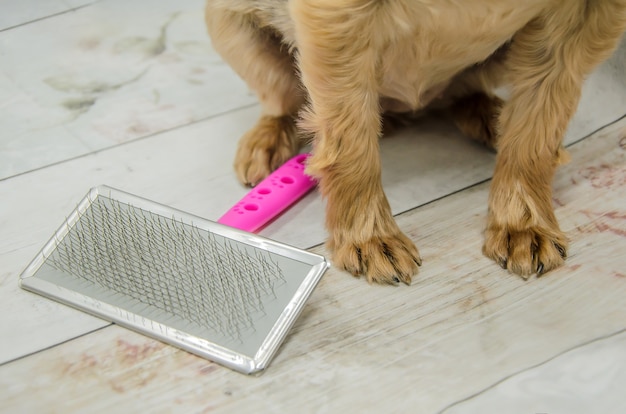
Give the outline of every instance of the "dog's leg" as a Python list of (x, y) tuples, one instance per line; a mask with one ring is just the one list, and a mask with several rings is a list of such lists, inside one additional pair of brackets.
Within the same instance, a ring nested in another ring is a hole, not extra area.
[(533, 273), (542, 274), (562, 264), (566, 254), (567, 240), (565, 234), (560, 230), (553, 210), (551, 184), (553, 175), (562, 155), (561, 141), (569, 121), (576, 109), (584, 76), (609, 55), (614, 48), (626, 23), (624, 0), (596, 2), (571, 2), (571, 7), (565, 6), (531, 22), (513, 38), (507, 64), (512, 80), (511, 98), (503, 106), (499, 120), (501, 133), (498, 143), (498, 155), (489, 198), (489, 211), (483, 252), (502, 266), (526, 278)]
[(327, 199), (326, 225), (329, 232), (328, 246), (335, 265), (357, 276), (365, 274), (369, 282), (387, 283), (410, 282), (420, 262), (419, 254), (413, 243), (401, 232), (393, 218), (389, 204), (382, 188), (378, 141), (381, 128), (377, 76), (378, 33), (371, 28), (375, 26), (376, 1), (340, 1), (296, 0), (291, 3), (291, 13), (296, 25), (296, 37), (300, 54), (299, 67), (310, 98), (310, 108), (304, 115), (303, 127), (315, 134), (313, 154), (309, 161), (308, 172), (319, 178), (319, 188)]
[(478, 92), (461, 98), (454, 102), (450, 109), (454, 120), (458, 128), (466, 135), (492, 149), (496, 147), (498, 134), (497, 127), (497, 120), (504, 102), (502, 99), (497, 96), (488, 94), (484, 92)]
[(498, 118), (504, 103), (503, 99), (497, 96), (494, 91), (503, 84), (504, 65), (505, 57), (510, 45), (507, 43), (499, 48), (493, 55), (479, 65), (472, 66), (456, 76), (447, 89), (445, 93), (444, 105), (448, 105), (448, 111), (458, 128), (466, 135), (490, 148), (495, 149), (498, 135)]
[(257, 94), (262, 106), (262, 115), (257, 124), (240, 139), (235, 161), (235, 167), (239, 180), (246, 185), (255, 185), (297, 152), (300, 145), (294, 119), (305, 99), (294, 68), (294, 60), (288, 51), (288, 47), (281, 44), (281, 39), (272, 31), (259, 28), (252, 16), (217, 8), (207, 6), (206, 18), (207, 26), (215, 48), (221, 55)]

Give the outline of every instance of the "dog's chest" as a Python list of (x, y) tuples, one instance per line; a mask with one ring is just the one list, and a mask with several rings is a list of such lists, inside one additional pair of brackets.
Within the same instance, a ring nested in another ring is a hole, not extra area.
[(483, 37), (468, 35), (458, 32), (449, 31), (448, 33), (415, 33), (393, 43), (379, 51), (379, 79), (378, 92), (383, 97), (404, 103), (406, 110), (417, 110), (427, 105), (442, 94), (455, 76), (470, 66), (484, 61), (510, 39), (512, 33), (508, 31), (492, 32), (490, 36)]
[[(389, 3), (379, 9), (380, 18), (373, 18), (371, 25), (359, 35), (371, 37), (369, 44), (376, 49), (378, 70), (378, 91), (380, 96), (403, 110), (417, 110), (427, 105), (443, 93), (454, 77), (469, 67), (485, 61), (507, 42), (538, 13), (542, 6), (540, 1), (530, 0), (523, 4), (509, 0), (494, 2), (470, 1), (471, 5), (451, 5), (446, 2), (428, 2), (415, 0)], [(392, 7), (399, 4), (405, 4), (401, 12)]]

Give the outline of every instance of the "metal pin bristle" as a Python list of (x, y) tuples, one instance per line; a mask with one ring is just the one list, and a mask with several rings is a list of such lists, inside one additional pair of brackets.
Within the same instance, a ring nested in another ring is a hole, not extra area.
[(274, 294), (275, 287), (285, 282), (281, 269), (270, 252), (251, 251), (243, 244), (181, 222), (104, 197), (98, 197), (58, 245), (48, 262), (56, 268), (97, 285), (130, 297), (140, 302), (214, 330), (225, 336), (239, 341), (245, 331), (254, 329), (253, 314), (264, 312), (263, 299)]

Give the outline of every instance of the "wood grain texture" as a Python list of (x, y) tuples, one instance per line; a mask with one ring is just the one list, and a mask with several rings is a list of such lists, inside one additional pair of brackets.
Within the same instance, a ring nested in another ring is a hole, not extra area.
[(6, 0), (1, 2), (2, 13), (0, 13), (0, 31), (18, 27), (22, 25), (35, 23), (39, 20), (70, 12), (95, 2), (99, 0), (23, 0), (19, 2), (9, 1)]
[[(0, 144), (0, 179), (182, 126), (255, 103), (256, 99), (229, 66), (224, 63), (211, 46), (203, 21), (202, 1), (192, 0), (147, 2), (143, 0), (103, 0), (69, 13), (62, 14), (0, 33), (0, 53), (2, 60), (0, 75), (0, 123), (4, 127)], [(29, 4), (12, 2), (16, 8), (27, 9)]]
[[(372, 287), (332, 268), (325, 276), (268, 371), (259, 377), (246, 377), (163, 344), (113, 326), (0, 367), (0, 396), (8, 410), (39, 410), (57, 408), (59, 412), (74, 412), (89, 408), (95, 411), (224, 411), (285, 412), (406, 411), (436, 413), (516, 373), (541, 364), (574, 347), (625, 329), (626, 303), (622, 299), (626, 293), (623, 256), (625, 248), (626, 118), (572, 147), (572, 162), (559, 170), (555, 184), (556, 213), (572, 242), (569, 261), (563, 268), (527, 282), (509, 274), (480, 255), (481, 229), (486, 216), (487, 182), (400, 215), (397, 222), (421, 247), (425, 264), (411, 287)], [(322, 247), (313, 250), (324, 254)]]
[[(331, 268), (266, 373), (259, 377), (246, 377), (199, 358), (17, 288), (19, 274), (92, 185), (107, 184), (210, 219), (217, 218), (248, 191), (237, 184), (232, 167), (237, 138), (253, 125), (259, 111), (254, 96), (212, 49), (204, 28), (202, 0), (131, 0), (24, 0), (0, 5), (0, 263), (0, 412), (233, 412), (483, 412), (625, 412), (624, 348), (626, 252), (626, 123), (623, 119), (573, 146), (571, 163), (557, 171), (554, 198), (557, 216), (572, 242), (566, 267), (527, 282), (506, 273), (480, 254), (493, 154), (463, 138), (445, 119), (428, 118), (381, 141), (384, 186), (400, 225), (418, 245), (426, 263), (411, 287), (373, 287)], [(570, 144), (626, 114), (626, 39), (612, 58), (591, 74), (565, 140)], [(262, 235), (305, 248), (321, 243), (326, 236), (323, 224), (324, 201), (314, 192), (261, 231)]]
[(530, 368), (503, 380), (475, 396), (453, 405), (443, 412), (447, 414), (477, 414), (494, 412), (504, 412), (513, 414), (540, 413), (605, 413), (618, 414), (624, 412), (625, 402), (622, 390), (626, 381), (626, 332), (622, 332), (587, 343), (558, 355), (553, 359), (539, 366)]

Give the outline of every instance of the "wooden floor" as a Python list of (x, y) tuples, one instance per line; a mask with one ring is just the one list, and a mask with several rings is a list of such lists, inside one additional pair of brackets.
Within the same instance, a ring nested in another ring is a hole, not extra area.
[[(381, 141), (385, 188), (401, 228), (417, 243), (425, 262), (411, 287), (375, 287), (333, 268), (327, 272), (273, 361), (263, 375), (252, 378), (18, 288), (19, 275), (89, 189), (103, 183), (212, 220), (216, 219), (247, 192), (236, 181), (231, 165), (238, 137), (252, 125), (260, 110), (254, 96), (212, 49), (204, 29), (202, 0), (26, 0), (0, 3), (0, 372), (0, 412), (296, 412), (535, 413), (626, 413), (626, 127), (626, 44), (588, 79), (579, 109), (566, 137), (573, 160), (558, 170), (554, 185), (554, 203), (561, 226), (572, 242), (566, 266), (528, 282), (511, 275), (481, 255), (482, 231), (494, 154), (462, 137), (445, 119), (428, 118)], [(314, 191), (260, 233), (265, 236), (324, 254), (323, 201)]]

